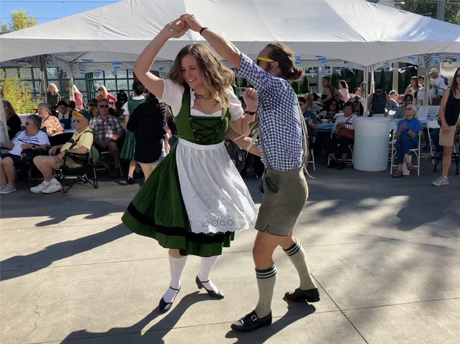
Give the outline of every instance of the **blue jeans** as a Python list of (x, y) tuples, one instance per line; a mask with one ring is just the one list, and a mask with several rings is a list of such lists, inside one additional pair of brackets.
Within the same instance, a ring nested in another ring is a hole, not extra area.
[(411, 140), (408, 140), (401, 137), (395, 144), (395, 147), (397, 151), (397, 163), (399, 164), (403, 164), (404, 162), (404, 156), (405, 154), (409, 154), (409, 150), (412, 149), (416, 149), (418, 145), (417, 143)]

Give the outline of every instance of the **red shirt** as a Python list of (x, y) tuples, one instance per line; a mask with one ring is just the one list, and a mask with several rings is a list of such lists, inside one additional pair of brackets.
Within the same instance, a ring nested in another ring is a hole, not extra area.
[[(116, 97), (115, 97), (112, 95), (111, 94), (107, 94), (107, 97), (106, 97), (110, 103), (110, 100), (114, 100), (112, 101), (116, 102)], [(97, 99), (99, 100), (100, 99), (104, 97), (98, 94), (96, 98)]]

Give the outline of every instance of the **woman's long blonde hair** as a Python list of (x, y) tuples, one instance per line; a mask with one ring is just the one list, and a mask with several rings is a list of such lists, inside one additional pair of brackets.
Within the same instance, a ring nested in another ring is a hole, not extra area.
[(235, 75), (230, 69), (224, 66), (218, 57), (208, 46), (200, 44), (191, 44), (193, 45), (188, 45), (181, 49), (174, 62), (172, 67), (169, 72), (167, 77), (173, 82), (182, 86), (187, 85), (182, 75), (181, 68), (181, 60), (187, 55), (193, 56), (197, 61), (198, 67), (202, 74), (207, 93), (205, 97), (214, 99), (224, 107), (228, 107), (230, 102), (230, 94), (228, 89), (235, 83)]
[(98, 91), (101, 89), (103, 89), (104, 94), (103, 98), (107, 98), (108, 93), (106, 87), (103, 85), (102, 85), (98, 87)]
[(3, 100), (3, 105), (4, 103), (7, 107), (7, 109), (5, 113), (5, 118), (7, 122), (11, 117), (17, 115), (12, 105), (9, 101), (5, 100)]
[(56, 94), (57, 92), (58, 94), (59, 90), (55, 84), (54, 83), (50, 83), (48, 87), (48, 92), (50, 87), (54, 87), (55, 91)]

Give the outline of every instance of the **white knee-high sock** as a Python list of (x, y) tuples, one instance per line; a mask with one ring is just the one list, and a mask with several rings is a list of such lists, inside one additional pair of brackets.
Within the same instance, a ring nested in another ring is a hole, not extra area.
[(300, 289), (305, 291), (311, 289), (318, 288), (317, 287), (312, 278), (310, 274), (306, 258), (305, 252), (303, 248), (300, 243), (296, 239), (296, 243), (289, 248), (284, 250), (289, 257), (291, 261), (296, 269), (299, 275), (300, 281)]
[(170, 287), (167, 291), (163, 298), (164, 298), (165, 302), (169, 303), (173, 302), (177, 294), (177, 291), (170, 288), (179, 289), (181, 285), (181, 279), (183, 271), (184, 270), (187, 258), (186, 256), (179, 258), (175, 258), (169, 255), (170, 268), (171, 278)]
[(271, 306), (273, 295), (274, 290), (277, 278), (277, 270), (274, 264), (269, 269), (261, 270), (256, 269), (256, 273), (257, 281), (259, 292), (259, 300), (255, 310), (259, 318), (267, 316), (271, 313)]
[(214, 266), (217, 261), (219, 257), (220, 256), (213, 256), (209, 257), (202, 257), (201, 260), (201, 264), (200, 271), (198, 274), (198, 278), (202, 283), (208, 290), (212, 290), (216, 292), (218, 292), (218, 290), (216, 286), (210, 281), (210, 275)]

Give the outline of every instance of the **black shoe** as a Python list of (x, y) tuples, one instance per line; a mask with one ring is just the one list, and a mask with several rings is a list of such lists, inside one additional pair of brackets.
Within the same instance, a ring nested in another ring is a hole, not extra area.
[(114, 169), (116, 170), (109, 171), (109, 177), (113, 179), (119, 178), (120, 177), (120, 173), (118, 169)]
[(331, 159), (329, 163), (328, 168), (336, 168), (338, 164), (338, 161), (336, 160)]
[(305, 300), (309, 302), (316, 302), (320, 301), (320, 296), (317, 288), (311, 289), (304, 291), (298, 288), (292, 293), (287, 292), (285, 295), (285, 299), (286, 299), (293, 302), (305, 302)]
[(133, 178), (129, 177), (128, 176), (126, 183), (127, 185), (131, 185), (135, 184), (135, 180)]
[(159, 305), (159, 310), (163, 312), (169, 311), (176, 298), (178, 293), (179, 293), (180, 289), (175, 289), (171, 287), (168, 287), (171, 289), (176, 291), (176, 294), (173, 301), (171, 303), (167, 303), (164, 299), (164, 298), (161, 299)]
[(218, 291), (217, 293), (212, 290), (209, 290), (202, 284), (210, 282), (208, 281), (203, 282), (199, 280), (198, 275), (196, 278), (196, 283), (198, 288), (200, 289), (204, 288), (211, 297), (218, 299), (222, 299), (224, 298), (224, 294), (222, 292)]
[(266, 316), (262, 318), (258, 317), (255, 311), (253, 311), (230, 326), (233, 330), (245, 332), (251, 332), (265, 326), (269, 326), (272, 322), (272, 312)]
[(345, 162), (341, 161), (342, 162), (339, 162), (337, 166), (337, 170), (343, 170), (347, 167), (346, 166)]

